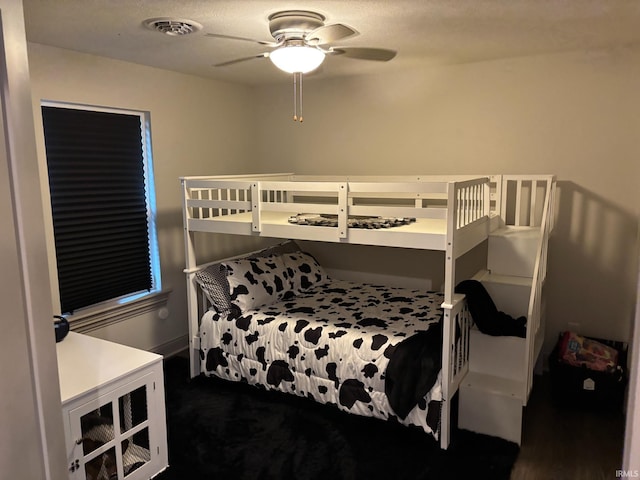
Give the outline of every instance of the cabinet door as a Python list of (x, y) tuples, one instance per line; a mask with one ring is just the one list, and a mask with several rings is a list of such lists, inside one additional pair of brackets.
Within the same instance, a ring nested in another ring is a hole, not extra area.
[(148, 479), (158, 472), (157, 460), (160, 447), (155, 426), (158, 421), (157, 394), (155, 390), (157, 374), (150, 372), (81, 405), (70, 411), (70, 419), (71, 435), (74, 442), (74, 455), (70, 469), (72, 480), (123, 480)]

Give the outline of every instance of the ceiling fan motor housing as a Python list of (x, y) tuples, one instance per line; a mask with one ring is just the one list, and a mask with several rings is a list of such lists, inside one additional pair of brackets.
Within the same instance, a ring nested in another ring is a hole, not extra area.
[(314, 12), (293, 10), (291, 11), (284, 11), (275, 13), (269, 16), (269, 27), (271, 34), (275, 40), (279, 42), (288, 40), (303, 39), (306, 34), (324, 25), (325, 16)]

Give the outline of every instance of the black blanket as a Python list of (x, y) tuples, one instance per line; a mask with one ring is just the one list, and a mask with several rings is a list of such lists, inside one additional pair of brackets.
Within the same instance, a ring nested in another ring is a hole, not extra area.
[(385, 392), (393, 411), (403, 420), (418, 403), (431, 389), (435, 383), (442, 364), (442, 319), (427, 331), (415, 334), (398, 344), (390, 359), (386, 372), (385, 381)]
[(473, 280), (464, 280), (457, 285), (455, 289), (456, 293), (460, 293), (466, 296), (468, 306), (473, 320), (481, 332), (493, 336), (514, 336), (524, 338), (526, 337), (526, 317), (523, 316), (515, 318), (503, 312), (498, 310), (489, 294), (480, 281)]

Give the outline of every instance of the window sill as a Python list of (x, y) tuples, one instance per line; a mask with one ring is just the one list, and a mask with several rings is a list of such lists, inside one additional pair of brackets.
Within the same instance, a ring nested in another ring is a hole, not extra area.
[(71, 331), (81, 333), (87, 333), (152, 311), (160, 309), (166, 306), (171, 290), (163, 290), (123, 304), (117, 304), (105, 306), (86, 312), (79, 313), (68, 317)]

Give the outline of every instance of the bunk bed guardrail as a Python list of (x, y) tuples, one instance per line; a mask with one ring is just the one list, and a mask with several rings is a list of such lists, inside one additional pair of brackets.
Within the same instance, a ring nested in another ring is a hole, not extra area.
[[(460, 230), (489, 216), (490, 201), (488, 179), (484, 177), (457, 181), (417, 180), (412, 177), (405, 181), (388, 182), (376, 181), (307, 181), (285, 174), (250, 178), (199, 177), (183, 179), (186, 222), (189, 230), (247, 234), (251, 233), (268, 237), (289, 238), (339, 242), (349, 238), (348, 219), (352, 217), (377, 217), (414, 218), (420, 220), (448, 220), (447, 230), (441, 230), (441, 237), (450, 232)], [(288, 216), (302, 213), (337, 217), (338, 228), (317, 226), (311, 231), (292, 227), (287, 221)], [(412, 244), (411, 236), (393, 235), (400, 247), (423, 248), (417, 239)], [(372, 236), (358, 231), (354, 236)], [(357, 239), (353, 243), (368, 243)], [(444, 250), (444, 244), (437, 247)]]

